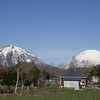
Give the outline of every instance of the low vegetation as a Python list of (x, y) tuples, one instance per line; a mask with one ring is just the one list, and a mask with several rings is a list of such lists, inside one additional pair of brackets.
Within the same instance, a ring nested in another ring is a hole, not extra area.
[(100, 90), (98, 89), (94, 89), (90, 87), (85, 89), (77, 90), (77, 91), (72, 89), (60, 88), (59, 85), (53, 85), (48, 87), (42, 88), (34, 88), (33, 90), (29, 91), (19, 92), (21, 93), (14, 95), (16, 94), (0, 94), (0, 100), (34, 100), (32, 99), (37, 100), (100, 100)]

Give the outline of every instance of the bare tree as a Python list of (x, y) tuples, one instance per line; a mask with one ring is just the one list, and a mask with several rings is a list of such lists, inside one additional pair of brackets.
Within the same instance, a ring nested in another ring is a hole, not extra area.
[[(28, 63), (23, 62), (19, 62), (16, 66), (17, 70), (17, 78), (16, 85), (14, 93), (16, 94), (17, 92), (18, 83), (19, 79), (19, 76), (23, 74), (24, 73), (25, 73), (29, 72), (32, 67), (33, 67), (33, 63), (26, 62)], [(20, 72), (21, 72), (21, 73), (20, 74)]]
[(73, 57), (70, 64), (69, 65), (69, 71), (72, 72), (76, 71), (78, 63), (77, 65), (77, 59), (74, 57)]

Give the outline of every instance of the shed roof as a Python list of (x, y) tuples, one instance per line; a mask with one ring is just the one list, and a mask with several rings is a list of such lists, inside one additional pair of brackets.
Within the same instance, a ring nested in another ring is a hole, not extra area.
[(74, 72), (73, 72), (59, 76), (62, 78), (62, 77), (66, 77), (71, 78), (69, 77), (74, 78), (87, 78), (87, 77), (81, 74)]

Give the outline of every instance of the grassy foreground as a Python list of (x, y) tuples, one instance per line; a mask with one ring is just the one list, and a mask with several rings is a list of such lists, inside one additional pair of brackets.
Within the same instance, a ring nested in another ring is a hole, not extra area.
[(100, 100), (100, 90), (98, 89), (88, 89), (90, 88), (78, 90), (77, 91), (72, 89), (60, 88), (58, 87), (60, 86), (50, 86), (46, 88), (40, 88), (42, 89), (38, 88), (35, 88), (35, 89), (31, 91), (27, 91), (23, 93), (18, 94), (16, 95), (12, 94), (6, 95), (8, 94), (0, 94), (0, 100)]

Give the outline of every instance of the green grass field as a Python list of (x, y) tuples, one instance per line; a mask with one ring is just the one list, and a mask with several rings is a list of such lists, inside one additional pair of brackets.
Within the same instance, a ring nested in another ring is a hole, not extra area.
[(100, 90), (98, 89), (90, 89), (90, 88), (78, 90), (77, 91), (72, 89), (60, 88), (58, 87), (60, 86), (50, 86), (46, 88), (35, 88), (35, 89), (31, 91), (27, 91), (23, 93), (17, 94), (18, 95), (11, 94), (7, 95), (9, 94), (0, 94), (0, 100), (100, 100)]

